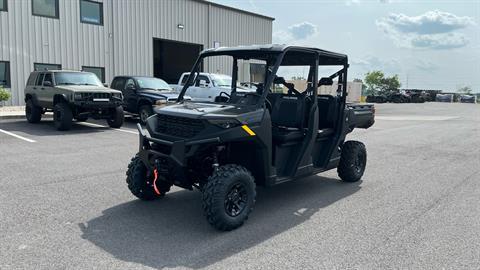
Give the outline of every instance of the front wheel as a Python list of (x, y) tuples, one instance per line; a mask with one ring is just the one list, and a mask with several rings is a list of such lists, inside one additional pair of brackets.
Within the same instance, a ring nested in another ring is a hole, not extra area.
[(139, 109), (139, 113), (140, 123), (143, 125), (145, 125), (148, 118), (154, 113), (151, 105), (142, 105)]
[(62, 131), (71, 129), (73, 117), (72, 111), (70, 107), (67, 103), (62, 102), (58, 103), (54, 106), (54, 122), (56, 129)]
[(255, 182), (254, 178), (246, 168), (238, 165), (231, 164), (218, 167), (209, 178), (206, 185), (203, 188), (202, 201), (203, 199), (203, 209), (209, 223), (218, 230), (229, 231), (240, 227), (247, 219), (254, 206), (256, 194), (255, 187)]
[(118, 106), (112, 110), (110, 117), (107, 121), (108, 125), (113, 128), (119, 128), (123, 125), (124, 121), (124, 113), (123, 108), (122, 106)]
[(367, 154), (365, 146), (363, 143), (356, 141), (348, 141), (343, 144), (341, 151), (341, 156), (339, 165), (337, 169), (337, 172), (341, 179), (346, 182), (355, 182), (361, 179), (364, 173), (366, 165), (367, 159)]
[(135, 156), (131, 161), (129, 165), (126, 173), (127, 177), (126, 180), (129, 189), (133, 195), (142, 200), (148, 201), (153, 200), (162, 196), (170, 190), (171, 185), (163, 181), (155, 183), (160, 194), (156, 193), (153, 186), (154, 182), (154, 174), (148, 172), (147, 168), (138, 156)]

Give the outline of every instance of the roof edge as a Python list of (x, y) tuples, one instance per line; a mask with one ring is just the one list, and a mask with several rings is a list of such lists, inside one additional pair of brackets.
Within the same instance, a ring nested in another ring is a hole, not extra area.
[(273, 21), (276, 20), (274, 19), (276, 18), (265, 15), (249, 11), (238, 8), (233, 7), (217, 3), (207, 0), (192, 0), (194, 1), (210, 5), (218, 7), (223, 8), (230, 10), (247, 14), (266, 19)]

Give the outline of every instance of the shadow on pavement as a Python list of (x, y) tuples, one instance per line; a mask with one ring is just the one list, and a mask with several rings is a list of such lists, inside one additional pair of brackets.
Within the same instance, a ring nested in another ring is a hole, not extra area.
[(111, 254), (116, 258), (124, 261), (137, 263), (154, 268), (171, 267), (179, 267), (202, 268), (223, 260), (237, 253), (255, 246), (304, 222), (321, 209), (326, 207), (356, 192), (360, 189), (361, 182), (348, 184), (335, 179), (314, 176), (287, 183), (267, 189), (258, 189), (256, 205), (248, 221), (240, 228), (231, 232), (220, 232), (213, 229), (206, 221), (202, 213), (200, 192), (180, 191), (171, 193), (161, 200), (150, 202), (135, 200), (104, 210), (101, 216), (79, 224), (80, 228), (83, 232), (82, 237)]

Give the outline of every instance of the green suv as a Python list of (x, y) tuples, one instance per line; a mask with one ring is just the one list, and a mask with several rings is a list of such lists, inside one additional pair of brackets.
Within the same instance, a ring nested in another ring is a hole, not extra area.
[(90, 117), (94, 119), (106, 119), (109, 126), (113, 128), (120, 128), (123, 124), (124, 118), (124, 114), (122, 106), (123, 98), (121, 91), (111, 89), (104, 86), (95, 74), (87, 72), (58, 70), (51, 70), (47, 71), (35, 71), (30, 74), (25, 90), (26, 116), (29, 123), (38, 123), (45, 112), (53, 111), (55, 127), (59, 130), (69, 130), (72, 124), (72, 120), (85, 121)]

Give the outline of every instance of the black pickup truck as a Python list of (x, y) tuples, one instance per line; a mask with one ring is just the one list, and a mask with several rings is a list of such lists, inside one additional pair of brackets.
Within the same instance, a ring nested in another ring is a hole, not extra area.
[(117, 76), (112, 80), (111, 87), (113, 89), (119, 90), (123, 92), (124, 100), (124, 110), (130, 113), (138, 114), (141, 123), (145, 124), (147, 118), (154, 114), (153, 108), (155, 107), (159, 108), (168, 104), (176, 102), (179, 93), (174, 91), (165, 81), (154, 77), (138, 76)]

